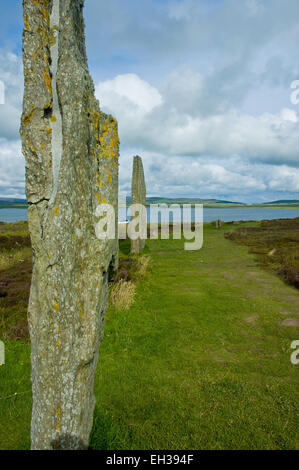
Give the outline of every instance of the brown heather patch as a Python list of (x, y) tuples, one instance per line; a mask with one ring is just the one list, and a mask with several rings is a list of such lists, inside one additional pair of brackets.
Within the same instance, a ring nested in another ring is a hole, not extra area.
[(10, 339), (23, 341), (25, 342), (29, 340), (29, 334), (28, 323), (26, 319), (22, 320), (17, 321), (14, 325), (11, 325), (5, 335), (5, 339)]
[(121, 281), (121, 280), (126, 281), (131, 281), (133, 277), (133, 272), (135, 264), (135, 259), (133, 258), (120, 258), (119, 261), (118, 271), (115, 279), (115, 283), (117, 283)]
[(136, 281), (140, 278), (144, 276), (149, 269), (150, 263), (150, 256), (146, 255), (139, 256), (126, 258), (120, 258), (119, 263), (118, 272), (115, 279), (115, 283), (122, 281), (120, 280), (127, 281)]
[(27, 309), (29, 297), (32, 269), (32, 261), (27, 259), (20, 263), (19, 263), (4, 271), (0, 272), (0, 311), (1, 319), (0, 328), (1, 336), (7, 339), (27, 340), (29, 336), (28, 334), (27, 317)]
[(22, 236), (18, 235), (14, 236), (7, 236), (3, 235), (1, 236), (0, 237), (0, 253), (4, 250), (11, 250), (20, 248), (25, 247), (30, 247), (31, 244), (29, 235), (27, 236)]
[(24, 221), (24, 222), (7, 223), (0, 221), (0, 234), (10, 232), (8, 233), (15, 232), (28, 232), (28, 223)]
[(262, 221), (259, 227), (240, 227), (225, 234), (226, 238), (232, 240), (241, 245), (246, 245), (250, 247), (249, 252), (257, 255), (259, 263), (268, 269), (273, 271), (288, 284), (292, 285), (298, 289), (299, 287), (299, 218), (293, 219), (282, 219), (267, 221)]

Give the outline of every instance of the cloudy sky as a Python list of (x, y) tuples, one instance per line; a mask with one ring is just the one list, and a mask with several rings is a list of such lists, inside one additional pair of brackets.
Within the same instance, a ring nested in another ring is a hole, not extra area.
[[(260, 202), (278, 199), (299, 199), (299, 105), (291, 102), (292, 82), (299, 79), (299, 0), (123, 0), (85, 0), (87, 48), (90, 69), (102, 109), (118, 118), (121, 144), (120, 169), (120, 191), (123, 196), (130, 192), (132, 156), (138, 154), (143, 157), (149, 196), (178, 196), (226, 199), (237, 201)], [(0, 196), (24, 197), (24, 164), (18, 135), (23, 92), (21, 37), (23, 24), (21, 0), (0, 0), (0, 79), (5, 83), (6, 103), (0, 106)]]

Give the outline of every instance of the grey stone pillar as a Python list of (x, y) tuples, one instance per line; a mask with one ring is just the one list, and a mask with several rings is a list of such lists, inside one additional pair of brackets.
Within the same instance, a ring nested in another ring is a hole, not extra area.
[[(140, 156), (135, 156), (133, 162), (132, 182), (131, 203), (134, 204), (142, 204), (144, 207), (146, 204), (146, 187), (143, 166), (142, 160)], [(131, 240), (131, 253), (136, 254), (140, 253), (144, 249), (145, 245), (145, 240), (140, 238), (136, 240)]]
[(117, 206), (119, 141), (116, 120), (100, 111), (98, 102), (94, 96), (94, 86), (88, 70), (84, 38), (83, 0), (23, 0), (24, 15), (23, 52), (25, 83), (21, 134), (26, 164), (26, 193), (29, 204), (28, 216), (33, 252), (33, 274), (28, 313), (31, 342), (33, 403), (31, 433), (32, 449), (74, 449), (87, 448), (92, 425), (95, 401), (93, 388), (100, 344), (103, 336), (109, 277), (115, 272), (117, 265), (117, 240), (101, 241), (95, 235), (96, 218), (95, 211), (99, 203), (110, 203)]

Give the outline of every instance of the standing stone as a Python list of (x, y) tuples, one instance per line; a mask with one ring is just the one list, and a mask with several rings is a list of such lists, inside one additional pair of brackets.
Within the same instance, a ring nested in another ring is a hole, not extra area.
[(217, 229), (222, 227), (222, 221), (219, 219), (217, 219), (215, 223), (215, 225)]
[(32, 244), (34, 266), (28, 312), (31, 346), (33, 404), (31, 430), (32, 449), (87, 449), (92, 426), (95, 401), (93, 388), (99, 348), (103, 335), (109, 280), (117, 268), (117, 240), (101, 241), (94, 234), (98, 220), (94, 214), (99, 203), (117, 204), (119, 146), (117, 124), (113, 117), (100, 112), (98, 101), (94, 98), (94, 86), (88, 70), (84, 38), (83, 0), (23, 0), (25, 26), (23, 36), (23, 53), (25, 84), (21, 132), (24, 153), (26, 160), (26, 193), (29, 204), (28, 218)]
[[(131, 203), (134, 204), (141, 204), (146, 207), (146, 189), (144, 173), (142, 160), (140, 156), (135, 156), (133, 162), (132, 184)], [(145, 245), (145, 240), (140, 238), (136, 240), (131, 240), (131, 253), (136, 254), (140, 253), (144, 249)], [(146, 223), (146, 221), (143, 222)]]

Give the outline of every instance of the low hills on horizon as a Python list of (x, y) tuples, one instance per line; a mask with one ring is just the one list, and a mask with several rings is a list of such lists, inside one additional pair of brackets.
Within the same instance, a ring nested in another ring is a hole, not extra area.
[[(261, 203), (247, 203), (232, 201), (217, 199), (190, 198), (186, 197), (169, 198), (164, 197), (147, 197), (146, 201), (147, 205), (154, 204), (169, 204), (167, 205), (176, 204), (182, 205), (185, 204), (202, 204), (207, 207), (253, 207), (251, 206), (258, 207), (272, 206), (280, 207), (291, 206), (299, 207), (299, 200), (289, 200), (287, 199), (283, 200), (279, 200)], [(0, 197), (0, 208), (7, 208), (11, 207), (18, 208), (16, 207), (23, 208), (27, 206), (27, 200), (20, 198)], [(127, 196), (127, 204), (130, 204), (131, 198)]]
[[(280, 207), (287, 206), (299, 206), (299, 200), (280, 200), (268, 202), (260, 203), (248, 203), (216, 199), (191, 198), (183, 197), (172, 198), (160, 197), (146, 197), (147, 205), (154, 204), (177, 204), (181, 205), (186, 204), (202, 204), (207, 207), (255, 207), (276, 206)], [(127, 204), (129, 204), (132, 198), (127, 197)]]

